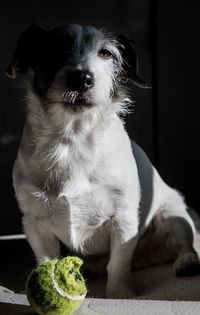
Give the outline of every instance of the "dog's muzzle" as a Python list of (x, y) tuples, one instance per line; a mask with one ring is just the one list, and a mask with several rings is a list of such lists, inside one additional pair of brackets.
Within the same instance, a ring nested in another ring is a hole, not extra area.
[(76, 70), (71, 72), (70, 72), (67, 77), (67, 81), (66, 83), (67, 87), (71, 89), (73, 91), (81, 93), (86, 92), (91, 89), (94, 85), (94, 76), (92, 72), (80, 70)]

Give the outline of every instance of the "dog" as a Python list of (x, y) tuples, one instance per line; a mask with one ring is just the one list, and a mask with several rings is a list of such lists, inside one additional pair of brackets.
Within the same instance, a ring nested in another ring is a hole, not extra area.
[[(24, 75), (30, 69), (26, 85), (26, 118), (23, 135), (13, 170), (13, 182), (17, 200), (23, 215), (23, 225), (25, 233), (39, 264), (47, 260), (60, 256), (60, 242), (76, 254), (85, 256), (106, 254), (108, 258), (106, 262), (107, 281), (106, 288), (106, 297), (129, 298), (135, 294), (129, 282), (131, 269), (140, 267), (134, 253), (153, 247), (152, 244), (145, 241), (148, 237), (161, 243), (164, 250), (164, 256), (159, 261), (174, 259), (174, 273), (181, 276), (199, 273), (200, 263), (193, 246), (193, 238), (196, 227), (187, 211), (187, 206), (182, 195), (164, 182), (142, 149), (135, 143), (130, 140), (125, 130), (122, 118), (127, 112), (131, 103), (126, 86), (126, 81), (130, 80), (135, 84), (143, 88), (149, 87), (139, 75), (137, 57), (132, 42), (125, 35), (113, 35), (104, 30), (99, 30), (91, 26), (82, 26), (74, 24), (59, 26), (47, 32), (33, 23), (19, 38), (15, 54), (6, 72), (9, 77), (15, 78), (18, 72)], [(143, 251), (140, 266), (146, 266), (147, 250)], [(147, 263), (156, 263), (158, 252), (152, 250), (152, 258)]]

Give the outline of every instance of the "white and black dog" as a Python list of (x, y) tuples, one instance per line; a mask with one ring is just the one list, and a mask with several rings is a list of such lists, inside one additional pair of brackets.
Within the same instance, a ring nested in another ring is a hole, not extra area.
[[(187, 211), (187, 207), (182, 196), (163, 181), (141, 148), (130, 140), (119, 116), (126, 112), (130, 103), (124, 83), (128, 78), (141, 87), (146, 87), (144, 82), (139, 78), (136, 54), (130, 41), (124, 36), (114, 36), (90, 26), (70, 25), (60, 26), (47, 32), (36, 25), (31, 25), (19, 39), (14, 57), (7, 70), (7, 75), (15, 79), (17, 71), (24, 74), (31, 68), (32, 75), (27, 86), (27, 105), (24, 131), (13, 173), (15, 191), (19, 206), (23, 213), (23, 224), (25, 233), (39, 263), (60, 255), (60, 241), (77, 254), (87, 256), (108, 253), (106, 293), (108, 297), (130, 297), (134, 295), (129, 283), (131, 268), (139, 266), (133, 254), (137, 244), (141, 242), (144, 249), (140, 264), (144, 267), (146, 258), (152, 264), (169, 258), (174, 260), (174, 271), (176, 275), (191, 275), (199, 272), (200, 268), (199, 260), (193, 246), (194, 225)], [(158, 259), (158, 252), (150, 251), (151, 258), (147, 257), (147, 249), (151, 248), (151, 241), (145, 248), (144, 241), (149, 233), (150, 238), (159, 241), (164, 249), (164, 256)]]

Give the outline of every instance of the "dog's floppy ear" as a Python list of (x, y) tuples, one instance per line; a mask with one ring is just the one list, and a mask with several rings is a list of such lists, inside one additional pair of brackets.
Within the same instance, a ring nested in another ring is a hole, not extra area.
[(131, 40), (126, 36), (122, 34), (117, 36), (117, 40), (119, 44), (119, 49), (120, 49), (123, 60), (123, 66), (125, 74), (128, 80), (129, 79), (136, 85), (142, 88), (152, 88), (139, 76), (138, 63), (136, 53)]
[(38, 58), (38, 51), (41, 43), (44, 38), (45, 31), (35, 24), (31, 24), (22, 34), (18, 40), (16, 50), (13, 58), (11, 62), (5, 72), (7, 76), (15, 80), (17, 72), (21, 73), (23, 74), (27, 72), (29, 68), (35, 69), (34, 68), (34, 67)]

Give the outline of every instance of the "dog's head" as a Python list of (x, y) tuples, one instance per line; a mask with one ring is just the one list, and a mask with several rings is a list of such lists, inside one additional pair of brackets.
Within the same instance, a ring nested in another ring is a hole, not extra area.
[(6, 72), (9, 77), (15, 78), (18, 72), (23, 74), (27, 72), (29, 68), (33, 70), (33, 88), (37, 95), (43, 99), (44, 103), (49, 104), (59, 104), (67, 110), (74, 112), (81, 111), (95, 106), (109, 104), (115, 98), (117, 98), (124, 83), (127, 79), (131, 79), (136, 85), (146, 88), (148, 86), (138, 77), (138, 65), (135, 51), (130, 41), (124, 35), (112, 36), (104, 31), (95, 28), (91, 26), (82, 26), (73, 24), (64, 26), (60, 26), (49, 31), (45, 31), (38, 26), (33, 24), (23, 33), (19, 39), (14, 57)]

